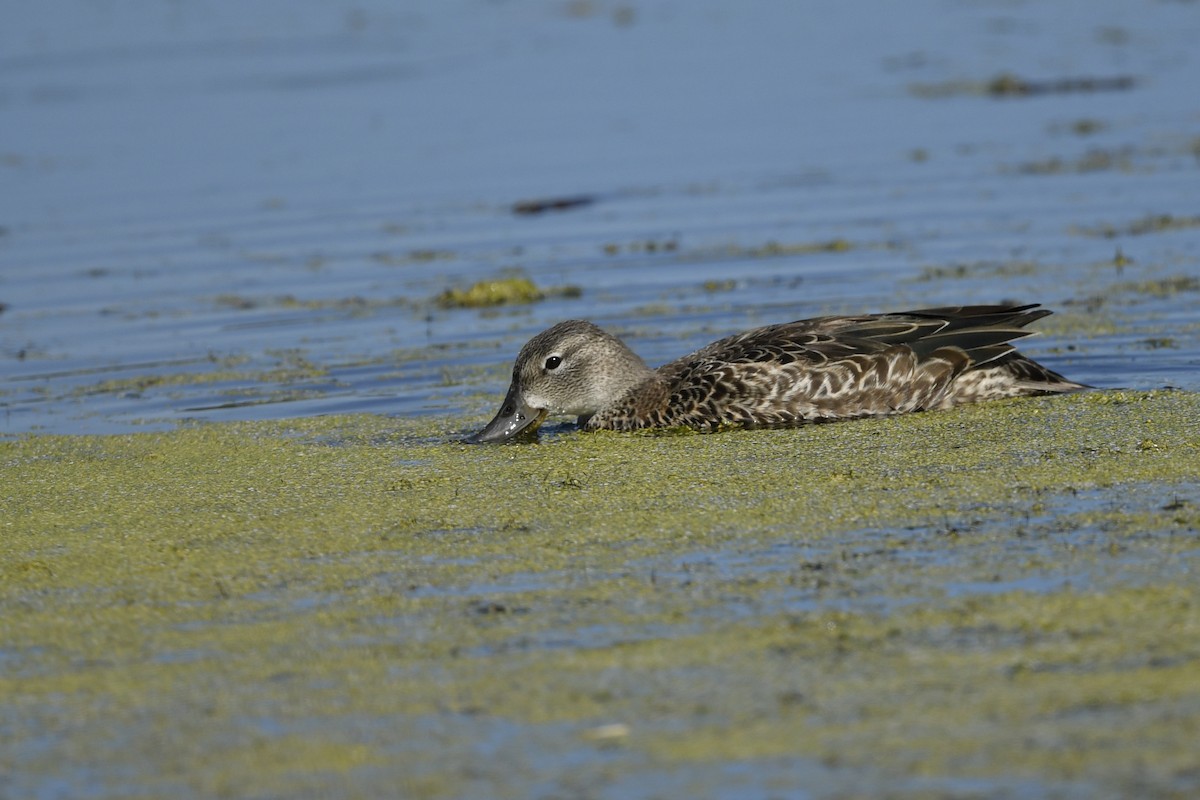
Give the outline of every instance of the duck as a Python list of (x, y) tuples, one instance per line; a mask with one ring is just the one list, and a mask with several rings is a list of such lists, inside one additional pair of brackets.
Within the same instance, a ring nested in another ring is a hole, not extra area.
[(565, 320), (537, 334), (521, 348), (513, 366), (511, 383), (497, 415), (483, 428), (462, 441), (471, 444), (501, 443), (535, 431), (549, 415), (574, 415), (582, 431), (684, 428), (706, 433), (733, 428), (779, 427), (943, 409), (994, 399), (1074, 392), (1092, 387), (1068, 379), (1018, 352), (1012, 342), (1035, 333), (1025, 326), (1052, 313), (1038, 304), (1022, 305), (970, 305), (851, 316), (825, 316), (765, 326), (723, 338), (653, 370), (620, 339), (587, 320)]

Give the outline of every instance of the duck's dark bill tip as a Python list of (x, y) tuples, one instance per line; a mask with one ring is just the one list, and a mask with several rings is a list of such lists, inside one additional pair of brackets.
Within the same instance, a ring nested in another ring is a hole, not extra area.
[(472, 445), (495, 443), (501, 443), (511, 438), (516, 433), (507, 431), (508, 426), (503, 425), (497, 426), (494, 420), (482, 429), (468, 436), (460, 441), (465, 444)]
[(539, 435), (537, 430), (524, 430), (508, 438), (498, 437), (485, 437), (482, 431), (463, 438), (459, 442), (466, 445), (511, 444), (514, 443), (536, 443)]
[(496, 420), (477, 432), (462, 439), (461, 443), (470, 445), (487, 444), (500, 444), (508, 442), (535, 440), (540, 423), (545, 413), (536, 415), (531, 418), (503, 420), (502, 424), (496, 426)]
[(515, 388), (511, 388), (498, 414), (481, 430), (463, 439), (464, 444), (473, 444), (501, 443), (512, 440), (521, 434), (532, 435), (547, 415), (547, 411), (532, 408), (518, 399)]

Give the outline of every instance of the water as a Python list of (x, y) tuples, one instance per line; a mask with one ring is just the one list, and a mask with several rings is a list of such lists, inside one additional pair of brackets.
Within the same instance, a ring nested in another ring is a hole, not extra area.
[[(1199, 273), (1195, 87), (1197, 18), (1189, 4), (1008, 4), (936, 2), (838, 10), (769, 2), (740, 12), (721, 4), (417, 4), (260, 3), (252, 11), (219, 4), (139, 3), (20, 9), (0, 31), (0, 304), (0, 432), (114, 432), (172, 425), (183, 419), (226, 420), (345, 412), (486, 414), (523, 339), (558, 319), (587, 316), (622, 333), (651, 362), (662, 362), (737, 328), (818, 314), (1016, 299), (1080, 313), (1026, 348), (1069, 376), (1099, 386), (1200, 386), (1195, 286), (1159, 295), (1129, 287)], [(575, 286), (582, 295), (489, 311), (439, 308), (437, 294), (517, 271), (543, 287)], [(1031, 80), (1131, 77), (1133, 88), (996, 98), (965, 90), (1006, 72)], [(1126, 226), (1155, 213), (1186, 222), (1166, 231), (1109, 238), (1082, 230)], [(519, 201), (584, 195), (595, 202), (569, 210), (514, 215)], [(1094, 314), (1081, 311), (1096, 296), (1109, 302)], [(1117, 249), (1133, 263), (1114, 268)]]
[[(1007, 300), (1044, 303), (1056, 311), (1021, 348), (1072, 379), (1101, 387), (1200, 387), (1200, 106), (1196, 99), (1200, 13), (1188, 2), (940, 0), (861, 4), (695, 1), (581, 2), (259, 0), (255, 3), (68, 0), (9, 8), (0, 31), (0, 438), (32, 432), (112, 433), (172, 427), (186, 420), (223, 421), (357, 412), (461, 416), (464, 431), (491, 415), (504, 391), (512, 358), (528, 336), (560, 319), (587, 317), (623, 335), (650, 363), (661, 363), (736, 329), (814, 315)], [(628, 565), (696, 601), (697, 610), (672, 632), (613, 622), (576, 627), (571, 619), (510, 643), (513, 651), (597, 647), (697, 631), (708, 619), (754, 620), (821, 609), (871, 612), (998, 591), (1058, 592), (1065, 584), (1087, 591), (1184, 579), (1196, 562), (1134, 541), (1110, 565), (1072, 560), (1073, 547), (1111, 545), (1092, 527), (1082, 544), (1054, 528), (1051, 517), (1102, 506), (1105, 495), (1055, 499), (1024, 540), (991, 518), (947, 549), (941, 531), (857, 533), (833, 551), (790, 540), (725, 550), (700, 543), (676, 559)], [(907, 777), (784, 757), (668, 767), (636, 748), (585, 745), (575, 724), (526, 724), (476, 712), (339, 717), (332, 700), (308, 726), (337, 741), (379, 743), (404, 769), (369, 765), (309, 780), (385, 795), (413, 764), (419, 779), (466, 774), (471, 796), (834, 796), (851, 794), (1105, 797), (1101, 784), (1016, 776), (999, 779)], [(31, 797), (217, 794), (200, 765), (184, 776), (144, 774), (128, 760), (159, 731), (128, 719), (105, 725), (81, 766), (63, 767), (69, 736), (40, 723), (76, 713), (70, 697), (48, 712), (26, 709), (3, 724), (25, 768), (0, 786)], [(617, 577), (537, 573), (463, 587), (449, 580), (420, 592), (471, 608), (469, 620), (527, 589)], [(578, 287), (536, 303), (487, 309), (442, 308), (435, 299), (447, 290), (517, 274), (545, 289)], [(290, 708), (267, 707), (207, 740), (212, 753), (306, 732)], [(351, 600), (303, 586), (261, 599), (268, 614), (297, 613)], [(738, 582), (826, 568), (832, 577), (745, 601)], [(148, 655), (164, 663), (212, 660), (210, 694), (223, 697), (219, 666), (238, 654), (166, 647)], [(153, 699), (186, 754), (195, 744), (196, 706)], [(398, 573), (386, 552), (363, 555), (363, 586), (390, 586)], [(1007, 73), (1034, 83), (1025, 96), (989, 96), (985, 84)], [(398, 617), (386, 633), (399, 643), (442, 621)], [(518, 215), (516, 203), (586, 197), (577, 207)], [(670, 734), (673, 717), (650, 718), (634, 736)], [(35, 654), (0, 648), (0, 662), (13, 672)], [(1166, 503), (1157, 487), (1137, 487), (1140, 502)]]

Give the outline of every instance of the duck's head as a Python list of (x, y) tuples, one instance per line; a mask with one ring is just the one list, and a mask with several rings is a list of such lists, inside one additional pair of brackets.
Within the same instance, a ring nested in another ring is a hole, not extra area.
[(473, 444), (507, 441), (524, 431), (532, 432), (550, 414), (576, 415), (583, 421), (622, 396), (653, 373), (643, 361), (618, 339), (588, 321), (572, 320), (559, 323), (533, 337), (521, 350), (514, 364), (512, 381), (499, 412), (482, 430), (463, 441)]

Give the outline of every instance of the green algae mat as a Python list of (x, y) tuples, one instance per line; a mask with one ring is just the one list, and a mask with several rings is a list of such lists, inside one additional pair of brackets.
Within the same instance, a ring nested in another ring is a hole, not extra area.
[(455, 440), (483, 420), (401, 420), (370, 416), (192, 427), (166, 433), (105, 437), (32, 436), (0, 443), (0, 797), (399, 797), (1136, 796), (1193, 797), (1200, 785), (1200, 394), (1107, 392), (1014, 401), (893, 419), (707, 436), (551, 433), (535, 444), (469, 448)]

